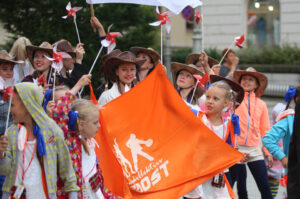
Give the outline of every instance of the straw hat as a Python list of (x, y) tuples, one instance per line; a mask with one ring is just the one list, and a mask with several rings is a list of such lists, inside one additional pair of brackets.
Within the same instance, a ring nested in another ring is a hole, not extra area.
[(262, 96), (268, 84), (268, 80), (266, 76), (265, 75), (261, 73), (256, 71), (253, 67), (249, 67), (245, 70), (236, 70), (233, 75), (234, 79), (240, 83), (241, 81), (242, 76), (247, 75), (248, 75), (252, 76), (256, 78), (258, 82), (258, 86), (256, 90), (255, 91), (256, 96), (258, 97)]
[(112, 82), (116, 82), (117, 81), (117, 77), (115, 73), (115, 71), (118, 67), (119, 65), (127, 63), (131, 64), (135, 64), (138, 70), (141, 65), (146, 61), (144, 60), (137, 60), (135, 55), (131, 52), (129, 51), (125, 51), (115, 56), (111, 56), (106, 59), (103, 65), (104, 74), (107, 75), (107, 79)]
[(220, 81), (223, 81), (227, 83), (231, 88), (231, 89), (237, 93), (236, 100), (237, 103), (235, 108), (236, 108), (240, 105), (243, 100), (244, 96), (244, 91), (242, 87), (236, 82), (227, 78), (221, 76), (215, 75), (210, 75), (210, 82), (212, 83)]
[[(172, 76), (173, 82), (174, 87), (176, 87), (176, 83), (177, 77), (179, 72), (183, 70), (187, 70), (189, 72), (193, 75), (198, 75), (203, 76), (203, 74), (195, 65), (191, 64), (188, 65), (176, 62), (172, 62), (171, 65)], [(205, 92), (201, 86), (197, 86), (197, 88), (195, 92), (200, 96)]]
[[(200, 54), (191, 54), (187, 56), (186, 60), (186, 64), (194, 64), (195, 62), (199, 60)], [(208, 56), (208, 63), (210, 67), (210, 68), (215, 65), (220, 63), (215, 59), (211, 57)]]
[(14, 65), (15, 64), (21, 64), (25, 62), (22, 61), (18, 61), (14, 60), (12, 56), (5, 50), (0, 50), (0, 63), (10, 63)]
[(27, 56), (32, 65), (33, 66), (34, 66), (33, 61), (33, 57), (34, 53), (38, 50), (47, 52), (48, 53), (52, 56), (53, 52), (53, 46), (49, 43), (44, 41), (44, 42), (41, 43), (40, 46), (38, 46), (30, 45), (26, 46), (26, 50)]
[(138, 53), (144, 53), (151, 57), (152, 60), (154, 64), (154, 68), (158, 63), (158, 62), (161, 58), (161, 57), (156, 51), (151, 48), (134, 47), (133, 46), (132, 48), (131, 46), (130, 51), (133, 52), (137, 57)]
[(69, 54), (70, 56), (71, 54), (71, 57), (75, 58), (76, 56), (75, 48), (72, 46), (70, 42), (64, 39), (62, 39), (58, 41), (53, 44), (53, 46), (57, 45), (57, 52), (65, 52)]

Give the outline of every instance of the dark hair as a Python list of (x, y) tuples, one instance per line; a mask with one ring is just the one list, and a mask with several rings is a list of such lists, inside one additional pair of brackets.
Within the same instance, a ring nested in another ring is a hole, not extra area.
[(228, 52), (224, 58), (228, 58), (227, 57), (229, 53), (234, 53), (235, 55), (235, 52), (231, 49), (225, 48), (224, 50), (223, 48), (222, 55), (223, 57), (227, 51), (228, 49)]
[(289, 101), (288, 101), (285, 109), (286, 111), (289, 107), (292, 100), (293, 100), (296, 105), (297, 101), (296, 98), (299, 97), (300, 97), (300, 87), (296, 87), (296, 93), (294, 97)]

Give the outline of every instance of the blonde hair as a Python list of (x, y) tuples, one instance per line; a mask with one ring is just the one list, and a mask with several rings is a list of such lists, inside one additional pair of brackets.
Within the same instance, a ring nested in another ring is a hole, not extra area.
[[(85, 121), (86, 121), (90, 120), (91, 116), (91, 113), (100, 111), (99, 110), (98, 107), (92, 103), (92, 101), (84, 99), (76, 99), (73, 103), (71, 110), (79, 112), (78, 113), (78, 119)], [(86, 153), (90, 154), (89, 151), (87, 144), (85, 140), (85, 139), (80, 136), (80, 139)], [(79, 135), (80, 135), (80, 132), (78, 130), (78, 125), (77, 127), (77, 131)]]
[(64, 85), (59, 85), (61, 86), (56, 86), (55, 89), (55, 93), (57, 91), (61, 91), (61, 90), (65, 91), (69, 91), (70, 89), (68, 86)]
[(27, 45), (31, 45), (31, 43), (29, 39), (25, 37), (19, 37), (14, 43), (10, 51), (10, 55), (15, 59), (17, 60), (21, 60), (25, 61), (26, 57), (26, 47)]
[(237, 93), (234, 91), (232, 89), (229, 84), (224, 81), (217, 81), (210, 85), (210, 87), (216, 87), (224, 89), (226, 91), (225, 96), (226, 99), (234, 103), (235, 104)]

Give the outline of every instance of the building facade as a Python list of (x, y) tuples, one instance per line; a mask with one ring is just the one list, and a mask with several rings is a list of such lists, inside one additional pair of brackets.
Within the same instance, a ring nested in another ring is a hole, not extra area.
[[(201, 14), (203, 14), (203, 33), (204, 48), (213, 48), (222, 49), (228, 47), (233, 41), (234, 37), (240, 36), (241, 34), (245, 34), (247, 47), (255, 46), (262, 47), (266, 47), (281, 46), (286, 44), (300, 46), (300, 0), (212, 0), (202, 0), (203, 6), (201, 9)], [(171, 18), (172, 28), (170, 35), (170, 41), (172, 49), (181, 48), (192, 47), (194, 34), (192, 20), (188, 21), (184, 19), (181, 15), (176, 15)]]

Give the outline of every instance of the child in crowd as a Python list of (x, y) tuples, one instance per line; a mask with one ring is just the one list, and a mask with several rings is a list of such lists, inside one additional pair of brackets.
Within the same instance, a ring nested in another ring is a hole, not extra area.
[[(270, 124), (269, 119), (267, 106), (260, 98), (267, 86), (268, 80), (264, 74), (258, 72), (253, 68), (248, 68), (244, 71), (240, 70), (234, 72), (234, 78), (243, 88), (245, 92), (245, 96), (240, 106), (236, 109), (236, 113), (239, 117), (241, 132), (240, 136), (238, 136), (238, 149), (240, 152), (248, 154), (247, 164), (254, 178), (263, 199), (271, 199), (272, 197), (268, 181), (266, 164), (265, 163), (264, 158), (260, 144), (262, 138), (270, 128)], [(238, 195), (240, 199), (248, 198), (246, 183), (246, 164), (239, 164), (239, 163), (230, 168), (230, 172), (232, 179), (232, 187), (237, 180), (237, 185)], [(268, 162), (268, 167), (272, 167), (273, 158), (264, 147), (264, 151)]]
[(179, 94), (187, 105), (192, 108), (196, 110), (200, 110), (199, 107), (199, 100), (200, 98), (203, 94), (205, 90), (204, 90), (203, 86), (198, 85), (196, 89), (195, 88), (197, 80), (196, 79), (193, 75), (196, 75), (203, 76), (203, 73), (200, 72), (197, 67), (191, 64), (189, 65), (179, 63), (175, 62), (171, 62), (171, 67), (173, 82), (174, 87), (175, 87)]
[(24, 37), (19, 37), (14, 43), (9, 53), (15, 60), (21, 60), (25, 62), (21, 63), (16, 63), (14, 67), (14, 82), (17, 83), (21, 82), (25, 76), (32, 74), (34, 70), (27, 56), (26, 50), (26, 46), (29, 45), (31, 45), (31, 43), (28, 38)]
[(43, 98), (42, 88), (33, 83), (19, 83), (14, 86), (14, 97), (12, 98), (11, 113), (13, 117), (13, 125), (8, 129), (7, 134), (0, 137), (0, 173), (6, 175), (6, 179), (3, 188), (3, 199), (14, 198), (25, 198), (29, 199), (38, 198), (44, 199), (49, 198), (56, 198), (57, 186), (57, 180), (58, 176), (62, 180), (69, 198), (78, 198), (77, 192), (79, 189), (76, 183), (76, 177), (73, 169), (70, 155), (66, 144), (65, 144), (62, 131), (54, 121), (48, 117), (41, 106)]
[[(205, 106), (206, 112), (197, 112), (197, 115), (207, 127), (211, 129), (218, 137), (233, 147), (235, 147), (235, 134), (238, 134), (238, 120), (236, 120), (236, 116), (232, 116), (232, 120), (227, 117), (224, 118), (223, 114), (226, 109), (230, 109), (232, 113), (237, 106), (241, 103), (244, 95), (242, 87), (236, 83), (228, 79), (213, 75), (209, 77), (211, 78), (211, 84), (205, 94), (206, 95)], [(216, 199), (214, 198), (227, 198), (229, 199), (233, 197), (233, 193), (230, 185), (228, 181), (226, 176), (230, 177), (227, 170), (226, 175), (223, 172), (210, 179), (184, 196), (187, 198)]]
[[(292, 101), (296, 104), (299, 98), (300, 94), (300, 87), (294, 88), (296, 87), (291, 87), (288, 91), (285, 96), (285, 101), (286, 99), (287, 103), (285, 110), (278, 115), (276, 119), (276, 124), (272, 126), (272, 127), (266, 134), (263, 138), (263, 141), (264, 145), (274, 157), (282, 163), (283, 167), (287, 168), (288, 165), (288, 155), (290, 139), (292, 135), (293, 131), (294, 117), (295, 112), (294, 109), (289, 109), (289, 106)], [(278, 145), (278, 142), (282, 139), (283, 141), (283, 146), (284, 150), (282, 151)], [(285, 169), (285, 174), (287, 174), (287, 169)]]
[[(65, 138), (65, 141), (69, 149), (73, 163), (73, 167), (75, 171), (77, 179), (77, 184), (81, 190), (78, 197), (87, 198), (93, 198), (97, 199), (104, 198), (119, 198), (111, 193), (104, 187), (102, 174), (95, 152), (95, 147), (99, 147), (93, 138), (96, 134), (100, 126), (99, 123), (99, 108), (90, 101), (81, 99), (75, 100), (75, 95), (71, 94), (77, 92), (80, 88), (73, 88), (70, 92), (66, 89), (62, 89), (57, 86), (55, 93), (56, 100), (54, 109), (52, 112), (53, 118), (63, 130)], [(59, 189), (58, 193), (58, 198), (65, 198), (65, 193), (62, 185), (59, 181), (58, 185)], [(79, 82), (81, 88), (90, 82), (83, 76)]]
[(110, 82), (114, 82), (112, 87), (108, 90), (102, 93), (98, 101), (99, 105), (103, 105), (120, 96), (124, 93), (130, 90), (135, 85), (134, 80), (136, 79), (136, 75), (138, 71), (140, 66), (146, 61), (144, 60), (137, 60), (135, 55), (131, 52), (127, 51), (124, 51), (116, 56), (112, 56), (108, 58), (105, 62), (103, 66), (104, 68), (104, 75), (105, 73), (108, 77), (107, 78)]

